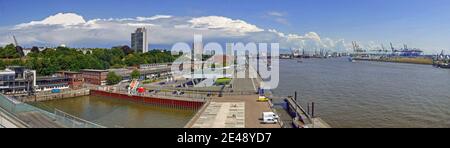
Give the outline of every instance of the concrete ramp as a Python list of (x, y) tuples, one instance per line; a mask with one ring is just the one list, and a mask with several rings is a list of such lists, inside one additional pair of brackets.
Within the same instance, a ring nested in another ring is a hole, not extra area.
[(210, 87), (214, 85), (214, 79), (213, 78), (210, 78), (206, 79), (195, 85), (197, 87)]
[(35, 128), (64, 128), (63, 126), (57, 123), (52, 119), (45, 115), (39, 112), (26, 112), (24, 113), (20, 113), (18, 116), (18, 118), (22, 120), (23, 122), (27, 123), (30, 127)]
[(245, 128), (245, 102), (211, 102), (204, 112), (200, 115), (199, 119), (194, 123), (193, 128)]
[(234, 91), (237, 92), (255, 92), (256, 94), (258, 87), (256, 83), (256, 80), (252, 78), (234, 78), (232, 81), (232, 86)]

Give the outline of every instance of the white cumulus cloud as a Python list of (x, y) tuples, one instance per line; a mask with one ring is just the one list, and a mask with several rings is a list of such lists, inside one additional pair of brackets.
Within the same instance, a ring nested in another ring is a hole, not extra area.
[(137, 17), (135, 18), (139, 21), (157, 20), (160, 19), (168, 19), (173, 17), (169, 15), (154, 15), (156, 16), (148, 17)]
[(228, 32), (235, 33), (243, 34), (251, 32), (259, 32), (264, 31), (263, 29), (259, 28), (255, 25), (250, 24), (242, 20), (234, 20), (226, 17), (216, 16), (206, 16), (208, 17), (204, 17), (194, 18), (188, 21), (192, 24), (192, 28), (202, 29), (206, 29), (219, 30)]
[(59, 13), (55, 15), (53, 15), (48, 17), (43, 20), (39, 21), (32, 21), (28, 23), (24, 23), (22, 24), (16, 25), (16, 29), (21, 29), (34, 26), (41, 25), (59, 25), (68, 26), (82, 24), (86, 23), (86, 22), (83, 17), (77, 14), (73, 13)]
[(309, 32), (302, 35), (298, 34), (280, 32), (274, 29), (264, 29), (243, 20), (219, 16), (211, 16), (195, 17), (181, 16), (159, 15), (145, 17), (125, 18), (101, 18), (86, 20), (82, 16), (75, 13), (59, 13), (43, 19), (8, 27), (0, 27), (0, 44), (12, 43), (11, 36), (15, 35), (21, 45), (30, 46), (54, 46), (62, 44), (75, 47), (108, 47), (130, 43), (130, 34), (138, 27), (147, 27), (149, 32), (149, 45), (156, 44), (171, 45), (177, 42), (192, 42), (194, 34), (198, 34), (203, 35), (204, 40), (222, 42), (257, 42), (280, 43), (280, 47), (284, 49), (300, 48), (311, 49), (327, 48), (335, 50), (345, 50), (349, 45), (343, 40), (335, 40), (327, 38), (323, 38), (318, 34), (314, 32)]

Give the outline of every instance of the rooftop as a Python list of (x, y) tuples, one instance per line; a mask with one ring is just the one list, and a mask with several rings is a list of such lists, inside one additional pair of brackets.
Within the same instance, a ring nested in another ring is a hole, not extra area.
[(92, 69), (82, 69), (81, 72), (108, 72), (108, 70), (104, 70)]
[(73, 74), (81, 74), (81, 72), (67, 71), (58, 71), (58, 73), (62, 73)]
[(43, 77), (39, 77), (35, 78), (39, 81), (40, 79), (41, 81), (44, 80), (59, 80), (68, 79), (65, 77), (56, 77), (42, 76)]
[(11, 74), (9, 73), (14, 73), (16, 72), (10, 69), (6, 69), (4, 70), (0, 70), (0, 73), (6, 73)]

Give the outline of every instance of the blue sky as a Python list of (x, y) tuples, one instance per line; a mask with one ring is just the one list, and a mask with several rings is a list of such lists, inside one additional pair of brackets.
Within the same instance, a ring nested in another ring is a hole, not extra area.
[(355, 40), (364, 43), (375, 42), (375, 44), (393, 42), (397, 44), (406, 43), (413, 47), (417, 47), (436, 50), (445, 49), (450, 49), (450, 1), (446, 0), (319, 0), (188, 0), (83, 0), (0, 0), (0, 26), (7, 27), (36, 20), (41, 20), (51, 15), (62, 12), (72, 12), (83, 16), (85, 20), (100, 18), (127, 18), (141, 16), (165, 15), (197, 17), (206, 16), (222, 16), (234, 19), (240, 19), (264, 29), (275, 29), (283, 33), (304, 34), (310, 32), (316, 32), (322, 37), (326, 37), (334, 39), (344, 39), (348, 42)]

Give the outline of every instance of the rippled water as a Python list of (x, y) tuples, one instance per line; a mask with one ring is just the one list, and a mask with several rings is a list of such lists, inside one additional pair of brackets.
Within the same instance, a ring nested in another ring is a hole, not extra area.
[(296, 60), (282, 60), (280, 63), (280, 86), (273, 92), (280, 96), (293, 95), (294, 91), (298, 91), (300, 95), (300, 102), (305, 105), (312, 101), (316, 103), (316, 114), (328, 122), (334, 127), (450, 127), (450, 70), (434, 68), (432, 66), (422, 65), (358, 61), (354, 63), (348, 62), (347, 58), (340, 58), (338, 59), (308, 59), (299, 64)]
[(108, 127), (127, 127), (136, 128), (140, 127), (161, 128), (169, 128), (184, 127), (194, 114), (195, 112), (191, 110), (184, 110), (159, 107), (126, 101), (92, 96), (81, 97), (61, 100), (42, 102), (34, 105), (43, 108), (52, 110), (55, 108), (84, 119), (95, 122)]

